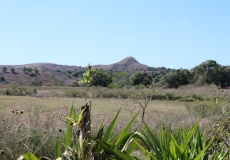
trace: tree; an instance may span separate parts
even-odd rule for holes
[[[135,97],[134,101],[139,104],[142,109],[142,123],[144,123],[144,120],[145,112],[151,98],[150,94],[146,93],[142,93],[142,95],[141,99],[144,99],[144,101],[142,104],[139,100],[138,102],[136,98]]]
[[[152,84],[152,77],[150,76],[145,72],[141,73],[142,72],[136,72],[138,73],[134,73],[131,77],[131,81],[132,85],[138,85],[142,84],[147,87]]]
[[[178,69],[180,70],[175,70],[168,73],[162,77],[160,81],[161,85],[162,86],[168,88],[177,88],[182,85],[186,85],[190,83],[191,80],[192,82],[192,77],[193,77],[191,73],[188,70],[184,69]]]
[[[27,72],[27,68],[25,66],[23,69],[24,74],[25,73]]]
[[[37,78],[33,79],[34,80],[30,83],[34,86],[42,86],[43,84],[42,80],[40,80]]]
[[[4,82],[5,80],[5,78],[4,77],[0,77],[0,82]]]
[[[15,73],[15,68],[12,68],[10,69],[12,73]]]
[[[123,72],[119,71],[121,72],[116,72],[112,73],[112,84],[113,86],[117,86],[119,88],[126,86],[128,83],[128,75],[129,77],[128,73],[124,72]]]
[[[90,84],[97,86],[107,87],[108,85],[112,83],[112,79],[108,72],[106,70],[102,69],[96,69],[93,77],[92,78],[92,83]]]
[[[33,69],[29,67],[28,69],[27,67],[27,71],[28,73],[32,73]]]
[[[39,71],[35,66],[34,71],[36,75],[37,73],[38,75]]]
[[[155,76],[153,80],[154,83],[158,83],[163,76],[164,78],[164,75],[162,74],[158,74],[160,75]]]
[[[195,83],[200,84],[214,84],[219,85],[220,82],[221,84],[220,75],[224,73],[221,73],[223,70],[222,66],[215,61],[213,60],[208,60],[204,62],[197,66],[192,69],[191,70],[195,77]]]
[[[218,77],[217,77],[219,84],[220,87],[225,88],[230,86],[230,67],[224,66],[220,68]]]
[[[84,71],[83,70],[79,70],[79,71],[76,70],[74,71],[70,74],[74,77],[83,78],[83,75]]]
[[[3,69],[2,70],[4,73],[7,72],[7,67],[5,66],[1,68]]]

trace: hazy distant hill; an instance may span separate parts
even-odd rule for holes
[[[135,58],[131,57],[127,57],[119,62],[113,64],[107,65],[93,65],[94,68],[101,68],[114,71],[122,71],[139,70],[147,70],[149,67],[146,65],[139,63]],[[16,69],[23,69],[24,67],[28,67],[35,68],[35,67],[39,69],[54,70],[66,70],[64,71],[73,70],[71,71],[85,69],[85,67],[79,66],[75,66],[61,65],[50,63],[30,63],[32,64],[16,65],[6,65],[9,67],[13,67]],[[1,68],[4,65],[0,65]]]
[[[113,64],[107,65],[96,65],[93,67],[98,68],[103,68],[108,70],[117,71],[125,71],[142,70],[147,70],[149,67],[146,65],[139,63],[135,58],[131,57],[128,57],[124,59],[119,62]]]
[[[21,69],[25,67],[29,67],[33,68],[35,67],[39,69],[57,70],[78,70],[83,68],[84,67],[76,66],[61,65],[50,63],[30,63],[32,64],[16,65],[10,65],[13,67],[17,69]]]

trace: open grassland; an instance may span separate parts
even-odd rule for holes
[[[151,93],[151,98],[145,112],[144,120],[155,134],[159,134],[161,125],[166,127],[170,126],[173,131],[178,129],[181,125],[185,128],[190,128],[199,121],[201,130],[207,129],[214,124],[217,119],[224,117],[229,117],[229,90],[225,90],[219,89],[215,86],[205,86],[201,87],[191,86],[187,86],[176,89],[163,89],[159,88],[145,89],[133,88],[127,89],[112,89],[96,87],[90,88],[87,99],[91,101],[92,129],[94,135],[97,131],[103,120],[106,129],[120,108],[121,110],[120,116],[112,134],[116,134],[138,113],[138,117],[132,127],[134,130],[143,128],[141,121],[142,111],[139,103],[144,104],[144,100],[140,96],[146,93]],[[0,98],[0,140],[0,150],[4,150],[4,159],[16,159],[21,153],[32,152],[38,155],[46,155],[52,158],[54,154],[55,144],[57,140],[63,141],[66,130],[66,116],[69,112],[72,105],[76,110],[80,110],[81,106],[86,102],[84,98],[85,88],[59,87],[25,87],[26,90],[36,90],[36,93],[32,95],[19,96],[5,95],[3,92],[11,86],[2,86]]]
[[[0,96],[1,107],[1,111],[5,117],[6,117],[12,114],[12,111],[22,111],[25,115],[32,110],[37,109],[42,113],[46,114],[48,113],[55,116],[57,118],[62,115],[67,114],[70,107],[73,105],[77,108],[81,109],[80,108],[85,102],[84,98],[68,98],[46,97],[40,97],[18,96]],[[115,98],[105,99],[100,98],[98,99],[91,99],[92,103],[92,116],[93,118],[102,120],[104,117],[111,118],[117,113],[120,108],[122,110],[121,114],[121,118],[125,121],[130,120],[135,114],[141,111],[140,105],[131,99],[113,99]],[[165,121],[170,118],[178,120],[178,119],[186,117],[189,113],[186,107],[187,102],[173,101],[165,101],[155,100],[149,102],[146,112],[145,119],[154,123],[161,121]],[[140,99],[139,102],[143,102]]]

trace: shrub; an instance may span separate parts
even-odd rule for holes
[[[12,68],[10,69],[12,73],[15,73],[15,68]]]
[[[5,82],[5,78],[4,77],[0,77],[0,82]]]
[[[184,97],[178,100],[180,101],[187,102],[191,102],[196,101],[196,99],[191,97]]]
[[[15,84],[11,84],[8,88],[4,90],[4,94],[7,95],[18,96],[33,95],[37,93],[38,92],[34,92],[37,91],[32,89],[28,89],[25,87],[19,86]]]
[[[43,85],[43,81],[38,79],[39,78],[37,78],[33,79],[34,80],[30,83],[34,86],[42,86]]]
[[[84,93],[76,90],[69,90],[65,92],[64,95],[64,96],[71,97],[83,98],[84,97]]]
[[[43,86],[52,86],[52,84],[50,83],[44,83]]]
[[[7,72],[7,67],[5,66],[1,68],[3,69],[2,70],[4,73]]]

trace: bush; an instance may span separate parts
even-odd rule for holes
[[[7,71],[7,67],[5,65],[3,68],[2,66],[2,70],[5,74]]]
[[[32,82],[32,85],[35,86],[42,86],[43,85],[43,81],[38,79],[39,78],[35,78]]]
[[[197,100],[191,97],[185,97],[180,99],[179,100],[179,101],[188,102],[192,102]]]
[[[0,82],[5,82],[5,78],[4,77],[0,77]]]
[[[52,84],[50,83],[44,83],[43,86],[52,86]]]
[[[9,88],[8,86],[7,90],[6,88],[3,93],[6,95],[17,96],[23,96],[30,95],[34,95],[38,92],[36,90],[32,89],[27,89],[26,87],[22,87],[15,84],[11,84]]]
[[[75,97],[79,98],[83,98],[84,97],[84,93],[76,90],[69,90],[65,92],[64,95],[65,96],[70,97],[74,97],[77,98]]]

